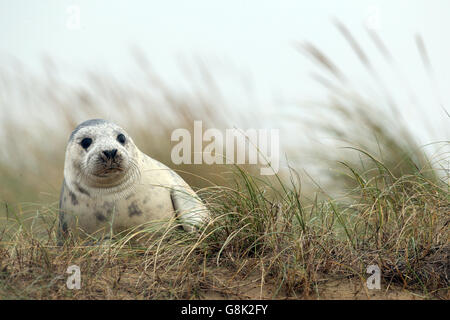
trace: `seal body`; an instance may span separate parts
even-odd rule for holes
[[[64,179],[60,195],[59,238],[63,239],[70,233],[80,235],[95,235],[116,234],[124,230],[145,225],[150,222],[163,222],[178,219],[185,230],[191,231],[208,219],[210,213],[197,195],[183,179],[171,169],[141,152],[135,145],[131,137],[120,127],[106,120],[94,119],[82,123],[72,132],[67,146],[64,169]]]

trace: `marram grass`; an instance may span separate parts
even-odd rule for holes
[[[139,229],[128,230],[99,245],[81,240],[68,241],[61,247],[56,246],[56,208],[45,208],[26,218],[24,212],[18,212],[9,217],[1,233],[0,294],[1,298],[41,298],[45,299],[86,298],[171,298],[205,298],[208,292],[220,293],[225,297],[247,297],[238,284],[244,285],[248,282],[271,288],[269,296],[265,291],[265,298],[300,297],[315,297],[326,279],[355,279],[359,282],[364,282],[367,265],[376,264],[381,267],[383,287],[394,286],[415,292],[424,297],[445,297],[448,292],[449,231],[448,226],[450,203],[447,185],[437,184],[420,174],[395,178],[380,170],[378,176],[348,168],[358,182],[350,201],[308,199],[302,196],[292,173],[292,183],[284,183],[279,180],[261,181],[237,167],[234,187],[210,187],[199,191],[213,213],[211,221],[196,233],[185,233],[175,221],[150,223]],[[82,271],[83,290],[71,291],[65,287],[65,269],[75,263]]]

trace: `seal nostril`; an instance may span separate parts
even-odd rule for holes
[[[113,149],[111,150],[105,150],[102,152],[106,157],[108,159],[113,159],[116,155],[118,150],[117,149]]]

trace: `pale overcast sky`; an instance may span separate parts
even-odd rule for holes
[[[332,22],[332,18],[337,18],[345,24],[364,48],[383,76],[387,67],[365,31],[366,25],[377,30],[404,72],[412,88],[420,93],[419,98],[426,102],[426,109],[417,111],[419,122],[424,113],[439,122],[444,117],[441,109],[430,103],[429,86],[414,40],[415,33],[421,34],[425,40],[441,91],[442,98],[448,109],[450,86],[450,1],[444,0],[369,0],[263,1],[236,0],[218,1],[205,0],[177,1],[173,0],[155,1],[81,0],[77,1],[51,0],[0,0],[0,65],[8,62],[8,56],[13,56],[32,69],[39,70],[42,56],[47,55],[76,69],[103,68],[120,75],[129,73],[136,67],[129,49],[136,45],[144,52],[155,68],[172,86],[177,86],[180,70],[178,63],[182,58],[188,61],[197,56],[205,59],[219,78],[229,72],[228,65],[249,76],[262,102],[282,97],[288,101],[298,99],[319,97],[322,91],[309,77],[310,71],[317,69],[295,49],[295,44],[306,40],[312,42],[335,60],[355,82],[366,83],[367,75],[360,63]],[[79,11],[79,27],[74,15]]]

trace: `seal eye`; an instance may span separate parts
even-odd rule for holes
[[[125,136],[123,134],[119,134],[117,137],[117,141],[121,143],[122,144],[124,144],[126,140]]]
[[[86,149],[91,145],[92,141],[92,139],[90,138],[85,138],[80,142],[82,143],[80,143],[83,148]]]

